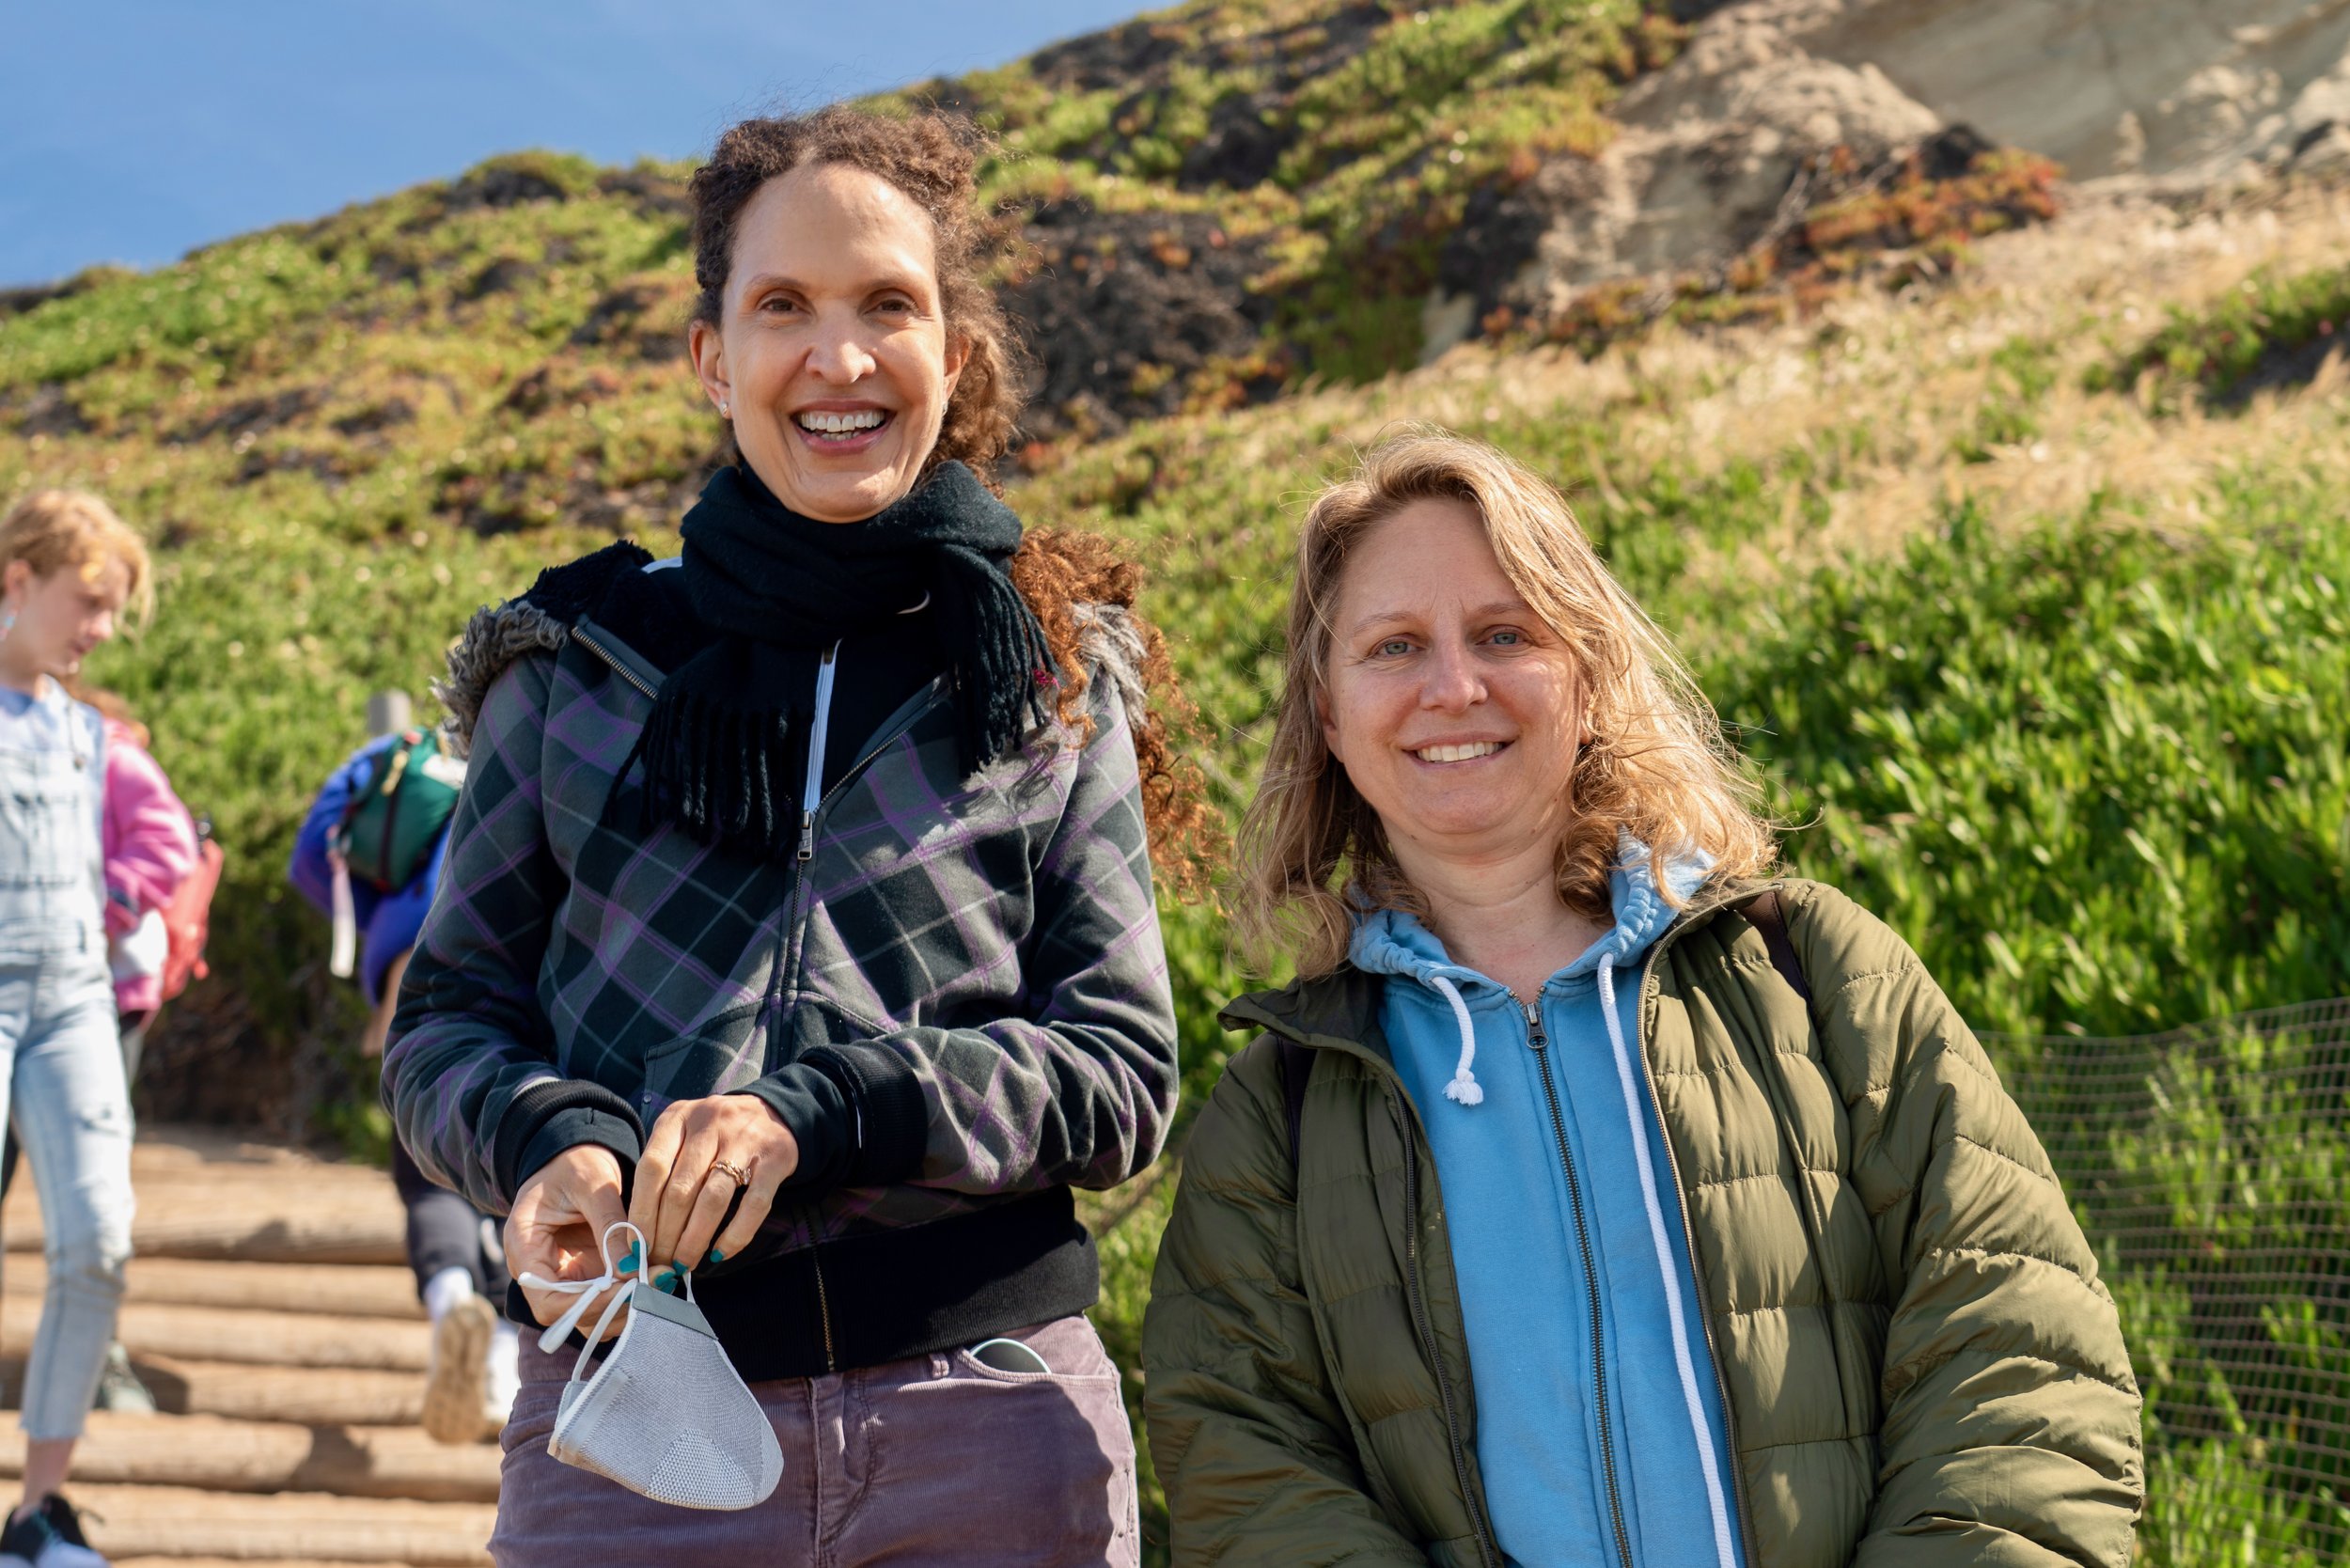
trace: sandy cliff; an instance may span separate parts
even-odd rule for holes
[[[2193,192],[2328,162],[2350,165],[2350,0],[1748,0],[1701,10],[1687,48],[1669,68],[1637,84],[1615,109],[1622,134],[1596,159],[1562,157],[1544,166],[1523,193],[1542,236],[1502,298],[1538,316],[1555,314],[1578,289],[1598,281],[1716,268],[1805,209],[1809,170],[1822,154],[1841,146],[1865,164],[1956,126],[2049,157],[2088,186]],[[1437,299],[1429,311],[1430,353],[1471,329],[1466,299]]]

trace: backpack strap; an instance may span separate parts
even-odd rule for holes
[[[1277,1066],[1282,1087],[1289,1157],[1293,1174],[1298,1166],[1304,1099],[1316,1054],[1309,1048],[1285,1038],[1277,1038]]]
[[[1777,889],[1769,889],[1744,904],[1743,913],[1763,939],[1775,968],[1808,1006],[1812,998],[1812,993],[1788,933],[1783,907]]]

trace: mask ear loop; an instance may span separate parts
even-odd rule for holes
[[[619,1289],[597,1321],[572,1371],[574,1382],[619,1309],[640,1286],[650,1287],[649,1247],[639,1229],[624,1219],[606,1228],[598,1244],[605,1265],[603,1274],[592,1279],[572,1281],[548,1279],[526,1271],[519,1279],[527,1288],[576,1295],[580,1298],[538,1338],[540,1350],[551,1355],[577,1326],[603,1292],[618,1283]],[[625,1230],[636,1238],[637,1269],[634,1278],[620,1280],[611,1247],[612,1235]]]

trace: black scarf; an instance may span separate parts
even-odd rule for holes
[[[772,855],[791,842],[797,826],[793,731],[808,715],[792,712],[791,651],[807,651],[882,628],[928,598],[956,696],[962,763],[966,773],[1017,746],[1049,714],[1054,666],[1041,626],[1005,571],[1023,536],[1020,520],[961,463],[948,462],[912,493],[868,521],[844,525],[812,521],[789,510],[743,466],[720,469],[682,521],[682,578],[689,603],[716,639],[667,675],[636,750],[647,766],[647,804],[699,840]]]

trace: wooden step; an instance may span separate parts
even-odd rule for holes
[[[421,1373],[373,1370],[278,1367],[227,1362],[155,1357],[134,1361],[143,1382],[154,1392],[159,1406],[172,1413],[209,1414],[251,1420],[280,1420],[306,1425],[415,1425],[421,1419],[425,1381]]]
[[[426,1324],[385,1319],[132,1303],[120,1309],[116,1336],[133,1356],[312,1368],[352,1368],[421,1373],[429,1364],[430,1330]],[[30,1347],[42,1304],[38,1298],[12,1296],[0,1300],[0,1341]]]
[[[94,1412],[74,1456],[72,1491],[104,1483],[186,1486],[243,1493],[309,1492],[431,1501],[495,1502],[500,1452],[493,1443],[441,1446],[415,1427],[325,1426],[230,1419],[213,1416],[131,1416]],[[22,1477],[24,1435],[11,1421],[0,1427],[0,1477]]]
[[[184,1123],[144,1122],[139,1126],[133,1152],[133,1174],[148,1170],[290,1168],[385,1179],[385,1172],[374,1167],[352,1164],[332,1152],[324,1152],[256,1138],[250,1131]]]
[[[311,1558],[296,1559],[229,1559],[215,1557],[196,1558],[139,1556],[114,1560],[113,1568],[355,1568],[348,1559],[334,1560]],[[386,1565],[370,1565],[370,1568],[386,1568]]]
[[[398,1264],[404,1262],[404,1213],[386,1171],[321,1159],[299,1151],[242,1142],[231,1136],[200,1128],[144,1129],[133,1152],[133,1181],[139,1206],[133,1229],[134,1250],[149,1256],[292,1262]],[[0,1223],[9,1252],[39,1251],[42,1227],[27,1166],[8,1192]]]
[[[133,1356],[133,1368],[167,1414],[208,1414],[247,1420],[280,1421],[310,1426],[364,1425],[413,1425],[420,1420],[425,1379],[421,1373],[358,1369],[282,1367],[157,1356]],[[25,1357],[21,1350],[0,1358],[0,1379],[12,1393],[23,1388]]]
[[[137,1189],[138,1206],[133,1232],[133,1251],[146,1256],[326,1264],[399,1264],[405,1262],[405,1217],[389,1182],[382,1180],[380,1192],[355,1188],[306,1194],[274,1193],[243,1183],[177,1182]],[[1,1221],[8,1253],[39,1252],[43,1230],[32,1194],[12,1187]]]
[[[331,1560],[314,1558],[293,1559],[241,1559],[138,1556],[114,1559],[113,1568],[355,1568],[349,1559]],[[387,1568],[387,1565],[369,1565],[369,1568]]]
[[[128,1302],[134,1305],[161,1304],[421,1321],[424,1315],[409,1268],[386,1265],[243,1262],[210,1259],[134,1258],[129,1268]],[[48,1279],[45,1260],[38,1253],[11,1255],[0,1268],[0,1291],[8,1296],[40,1297]]]
[[[494,1505],[352,1497],[292,1492],[263,1496],[163,1485],[77,1484],[68,1493],[83,1514],[93,1547],[118,1560],[145,1556],[180,1560],[209,1557],[248,1563],[257,1560],[313,1559],[337,1563],[407,1563],[418,1568],[469,1568],[491,1561],[486,1544],[495,1521]]]

